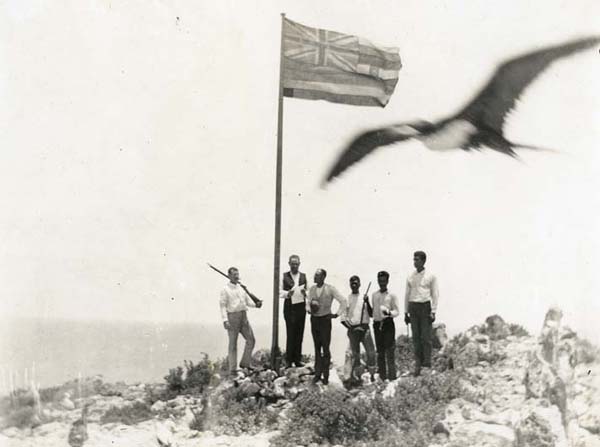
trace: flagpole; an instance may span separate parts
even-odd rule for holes
[[[275,215],[274,256],[273,291],[273,319],[272,334],[271,357],[271,366],[274,370],[278,370],[280,359],[280,354],[278,342],[279,291],[280,273],[280,255],[281,233],[281,207],[282,185],[282,161],[283,151],[282,142],[283,120],[283,66],[284,62],[283,55],[284,38],[283,29],[285,17],[285,13],[281,13],[281,32],[280,55],[280,66],[279,81],[278,104],[277,142],[276,180]]]

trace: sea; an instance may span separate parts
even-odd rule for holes
[[[42,388],[61,384],[79,377],[102,375],[105,381],[112,382],[122,381],[128,383],[154,383],[163,382],[170,369],[184,364],[184,360],[198,362],[205,352],[212,359],[223,359],[227,353],[227,334],[220,323],[209,325],[185,323],[128,322],[120,321],[85,321],[42,319],[11,319],[0,321],[0,394],[5,395],[9,391],[11,376],[15,387],[22,387],[30,383],[32,375]],[[331,348],[333,361],[339,365],[343,361],[348,342],[342,326],[333,330]],[[267,326],[253,326],[257,349],[271,347],[271,328]],[[304,339],[303,353],[312,353],[313,349],[308,321]],[[243,349],[243,340],[241,336],[238,342],[238,361]],[[280,334],[280,348],[285,346],[285,329]]]

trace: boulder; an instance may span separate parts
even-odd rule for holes
[[[432,430],[433,434],[441,434],[449,436],[450,435],[450,431],[442,421],[437,421],[439,422],[435,423]]]
[[[151,410],[156,413],[159,413],[165,410],[167,405],[164,401],[158,400],[151,406]]]
[[[495,340],[506,339],[510,334],[510,328],[502,318],[498,315],[493,315],[486,318],[485,322],[486,326],[485,331],[491,340]]]
[[[287,383],[287,377],[283,376],[278,378],[273,381],[273,391],[275,396],[281,398],[285,397],[285,386]]]
[[[433,328],[433,335],[432,340],[433,348],[437,349],[441,349],[446,345],[448,341],[448,337],[446,329],[446,325],[442,323],[434,323]]]
[[[505,426],[477,421],[461,424],[452,435],[455,441],[455,445],[466,446],[478,446],[501,447],[513,447],[515,440],[515,434],[512,428]]]
[[[591,433],[596,435],[600,435],[600,404],[596,404],[588,409],[585,413],[578,418],[578,422],[581,427],[585,429]]]
[[[560,411],[555,405],[544,407],[540,401],[533,400],[529,400],[522,410],[519,421],[516,424],[516,440],[515,447],[568,447],[568,443],[563,423],[563,419]]]
[[[240,388],[240,392],[243,396],[248,397],[252,397],[254,396],[261,391],[261,387],[257,384],[253,382],[248,381],[241,384],[239,388]]]

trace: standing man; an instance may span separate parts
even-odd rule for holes
[[[263,305],[261,301],[254,302],[239,283],[239,270],[235,267],[230,267],[228,270],[229,283],[226,284],[220,295],[220,309],[224,327],[228,332],[229,343],[228,350],[228,361],[230,374],[234,375],[237,367],[237,340],[240,333],[245,340],[245,349],[239,366],[243,368],[251,369],[251,357],[255,344],[255,340],[253,332],[247,317],[247,311],[248,307],[255,307],[259,308]]]
[[[379,286],[379,290],[373,293],[372,299],[373,305],[373,314],[374,324],[373,324],[377,354],[378,371],[381,380],[396,380],[395,352],[395,326],[393,318],[397,317],[400,312],[396,295],[388,291],[389,273],[385,271],[380,271],[377,276]]]
[[[437,280],[435,276],[425,270],[426,253],[422,251],[415,251],[413,258],[414,266],[416,270],[409,276],[406,284],[405,303],[405,324],[411,324],[416,365],[414,374],[416,376],[420,375],[422,367],[431,367],[432,333],[432,324],[435,320],[439,294]]]
[[[298,367],[305,366],[301,363],[302,351],[302,345],[305,326],[306,308],[306,293],[307,284],[306,275],[299,271],[300,259],[298,255],[290,255],[288,264],[291,270],[284,273],[282,280],[282,291],[280,294],[280,298],[284,299],[283,313],[286,325],[286,359],[288,367],[294,364]]]
[[[315,376],[312,383],[316,383],[321,380],[326,385],[328,384],[329,372],[331,357],[330,348],[332,323],[331,325],[331,319],[339,316],[332,313],[331,305],[334,299],[338,301],[339,305],[338,309],[341,316],[344,317],[344,310],[346,306],[344,297],[338,292],[336,288],[324,282],[327,273],[324,269],[320,268],[315,271],[314,280],[315,284],[309,289],[306,309],[311,315],[311,331],[315,348]]]
[[[356,375],[357,369],[360,365],[360,347],[361,342],[366,352],[368,369],[371,375],[371,381],[374,381],[375,359],[375,351],[369,327],[371,317],[373,314],[373,310],[369,302],[367,293],[361,298],[359,291],[361,283],[359,277],[355,275],[349,279],[350,287],[352,292],[348,297],[345,312],[345,317],[342,324],[348,329],[348,335],[352,356],[352,368],[350,376],[351,383],[355,383],[360,382],[360,378]]]

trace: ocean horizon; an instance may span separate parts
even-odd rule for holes
[[[151,383],[162,382],[169,369],[184,365],[184,360],[197,362],[205,352],[213,360],[225,358],[227,354],[227,335],[220,322],[214,324],[76,320],[19,318],[2,320],[0,332],[0,394],[7,394],[9,386],[9,374],[16,376],[15,387],[25,387],[26,374],[30,381],[32,368],[35,368],[36,381],[43,387],[58,385],[77,378],[80,374],[84,377],[100,375],[108,382],[123,381],[127,383]],[[334,329],[331,348],[333,360],[338,364],[343,361],[347,342],[344,330],[340,327]],[[271,327],[264,325],[253,325],[257,349],[270,348],[271,340]],[[307,321],[303,353],[313,353],[310,326]],[[285,329],[280,331],[279,346],[283,349],[285,345]],[[240,335],[238,343],[238,360],[243,349],[243,339]]]

